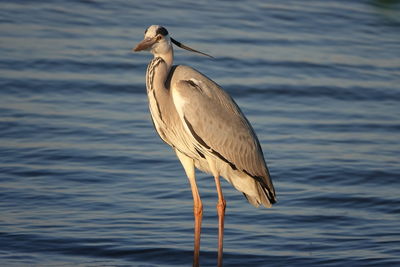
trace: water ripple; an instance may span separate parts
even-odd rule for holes
[[[400,78],[398,20],[399,6],[395,3],[376,1],[363,2],[313,1],[303,2],[227,1],[190,3],[182,0],[173,2],[150,0],[140,5],[125,1],[87,1],[74,0],[66,2],[3,1],[0,13],[1,50],[0,65],[0,262],[5,266],[188,266],[192,263],[193,235],[193,203],[189,183],[175,154],[157,136],[151,123],[145,86],[145,70],[151,56],[144,53],[131,53],[131,49],[142,37],[146,26],[158,23],[166,26],[173,37],[190,46],[216,56],[215,61],[176,48],[175,64],[188,64],[219,83],[237,102],[252,124],[260,140],[278,195],[278,202],[273,209],[255,209],[223,179],[222,184],[227,204],[225,223],[224,263],[228,266],[394,266],[400,263],[399,201],[398,197],[400,114],[398,107]],[[197,171],[197,180],[204,207],[200,261],[202,266],[215,266],[217,257],[217,216],[215,206],[217,199],[213,178]]]

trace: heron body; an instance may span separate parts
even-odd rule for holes
[[[239,191],[243,193],[249,202],[256,207],[260,205],[269,207],[276,202],[275,191],[263,155],[261,147],[252,127],[232,98],[217,84],[201,73],[190,67],[181,65],[173,66],[173,50],[172,43],[194,52],[203,53],[187,47],[171,38],[165,28],[154,24],[146,30],[144,40],[136,46],[135,51],[150,50],[154,57],[148,65],[146,76],[146,84],[150,111],[154,126],[161,139],[173,148],[181,162],[189,179],[194,200],[195,228],[195,250],[193,266],[199,264],[200,229],[202,214],[202,205],[195,179],[195,167],[214,176],[218,194],[219,236],[218,265],[222,266],[222,245],[225,204],[219,179],[221,175]]]

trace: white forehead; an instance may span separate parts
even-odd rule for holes
[[[162,26],[157,25],[153,25],[149,27],[148,27],[146,31],[145,30],[145,35],[146,39],[147,37],[151,38],[155,36],[156,36],[157,32],[157,28],[158,29]]]

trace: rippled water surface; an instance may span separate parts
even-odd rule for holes
[[[66,1],[1,1],[0,8],[0,265],[9,266],[191,266],[193,239],[192,196],[183,170],[171,149],[157,137],[149,117],[144,75],[150,55],[145,53],[131,53],[130,49],[141,40],[145,29],[152,24],[164,24],[174,38],[217,58],[213,60],[180,50],[176,52],[175,63],[193,66],[223,86],[237,101],[257,132],[278,194],[278,203],[271,209],[253,208],[244,197],[226,182],[222,184],[227,202],[224,254],[224,266],[333,266],[400,265],[400,4],[396,1],[83,1]],[[198,172],[198,183],[204,206],[200,262],[202,266],[216,266],[217,236],[216,194],[213,178]]]

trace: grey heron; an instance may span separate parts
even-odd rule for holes
[[[161,139],[173,148],[183,167],[190,183],[194,204],[194,249],[193,266],[199,266],[200,234],[203,208],[195,178],[195,167],[214,176],[218,197],[217,209],[218,217],[218,266],[222,266],[224,220],[226,204],[220,184],[220,175],[224,178],[247,198],[250,203],[257,207],[261,204],[266,207],[271,207],[276,201],[276,195],[259,141],[251,125],[232,98],[216,83],[191,67],[181,65],[173,66],[173,44],[187,50],[209,56],[206,54],[188,47],[172,38],[164,27],[157,25],[152,25],[145,31],[144,38],[134,49],[134,51],[148,50],[155,56],[148,65],[146,76],[146,85],[150,111],[154,126]]]

